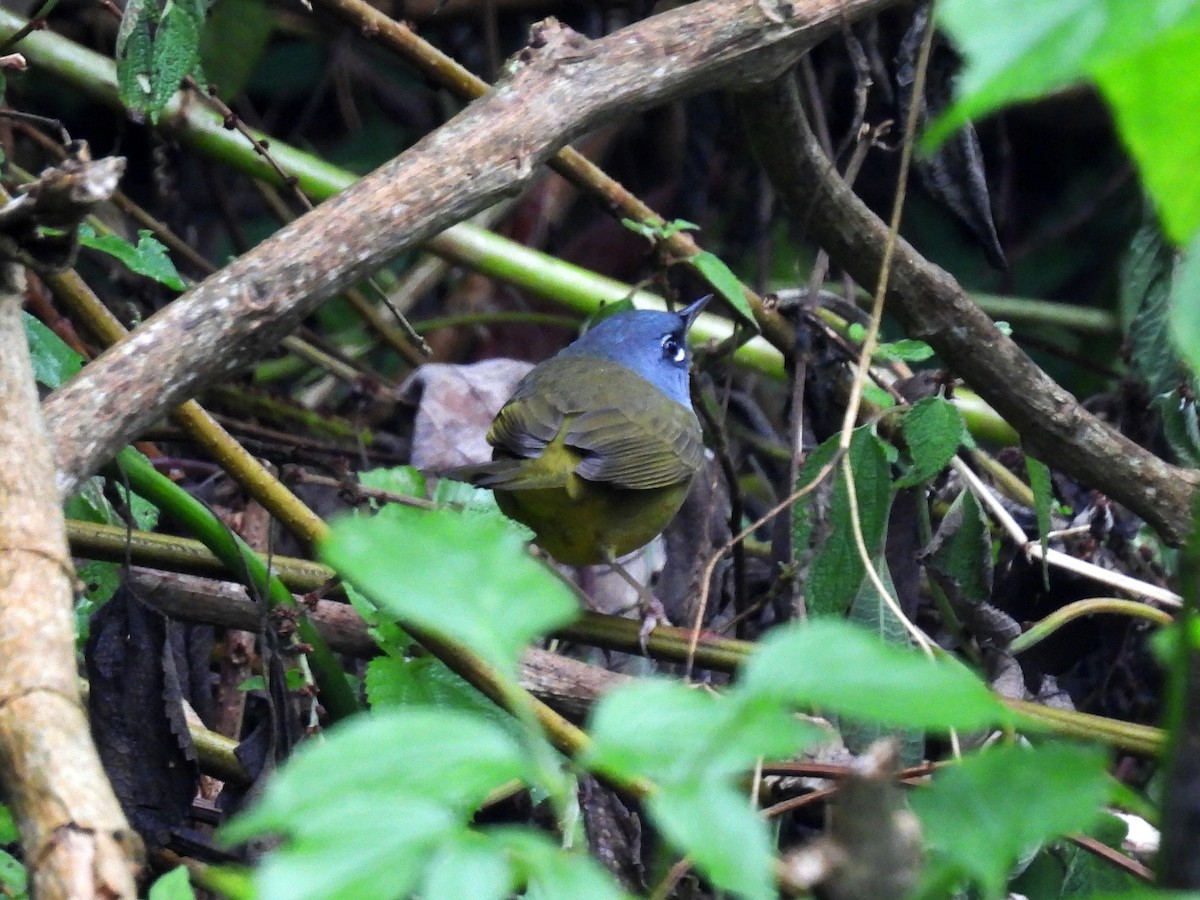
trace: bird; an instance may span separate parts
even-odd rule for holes
[[[678,512],[704,459],[703,434],[690,397],[688,331],[712,295],[702,298],[678,312],[635,310],[618,312],[600,321],[567,347],[528,372],[496,416],[486,436],[494,454],[491,462],[457,469],[451,476],[492,490],[502,512],[533,530],[535,542],[560,563],[576,566],[607,564],[619,569],[617,559],[643,546],[663,531]]]

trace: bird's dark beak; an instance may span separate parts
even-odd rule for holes
[[[685,332],[689,330],[700,313],[711,299],[714,295],[710,294],[697,300],[677,313],[683,322]]]

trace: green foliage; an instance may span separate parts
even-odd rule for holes
[[[646,680],[625,686],[602,699],[589,725],[594,744],[583,762],[598,771],[626,779],[649,778],[656,786],[649,799],[650,816],[677,848],[691,857],[716,885],[748,897],[775,897],[771,867],[772,854],[766,826],[733,780],[762,756],[787,756],[819,738],[819,731],[787,715],[777,700],[760,692],[734,690],[723,698],[671,681]],[[648,742],[649,733],[658,737]]]
[[[874,352],[873,359],[879,362],[893,361],[904,362],[922,362],[931,358],[934,354],[934,350],[925,342],[913,339],[902,339],[890,342],[881,342],[877,344]],[[866,336],[866,328],[859,323],[852,323],[847,330],[847,337],[856,343],[861,344]]]
[[[47,388],[56,388],[72,377],[82,368],[83,362],[82,357],[73,350],[46,326],[27,312],[23,312],[22,316],[35,378],[38,383]]]
[[[1170,323],[1174,344],[1191,370],[1194,377],[1200,377],[1200,233],[1192,242],[1180,267],[1171,290],[1170,301]],[[1195,402],[1188,400],[1192,418],[1188,421],[1195,427]],[[1200,448],[1200,440],[1196,440],[1191,445]],[[1200,449],[1195,455],[1200,458]]]
[[[991,600],[993,567],[990,532],[978,502],[971,491],[963,491],[957,496],[944,517],[924,557],[925,564],[930,575],[955,604],[981,604]]]
[[[306,743],[271,782],[260,803],[221,829],[226,841],[241,841],[266,831],[289,836],[289,842],[265,861],[256,881],[263,898],[317,898],[396,897],[417,888],[434,852],[465,837],[470,816],[492,791],[515,778],[536,784],[536,772],[528,767],[520,744],[479,718],[445,710],[411,708],[379,711],[355,719],[330,732],[324,741]]]
[[[886,643],[847,623],[830,620],[779,629],[769,635],[751,657],[744,670],[738,686],[751,693],[772,696],[793,706],[826,710],[897,727],[908,727],[943,732],[953,729],[968,730],[1011,721],[1011,714],[977,677],[955,659],[945,656],[932,660],[914,650]]]
[[[1111,792],[1106,755],[1095,748],[1053,744],[1040,747],[1004,746],[983,751],[937,773],[930,788],[913,793],[912,805],[921,820],[930,853],[922,897],[943,897],[946,887],[965,878],[978,885],[985,898],[1003,897],[1007,875],[1020,856],[1053,837],[1085,829],[1094,822]]]
[[[909,470],[896,481],[898,487],[914,486],[930,480],[946,466],[958,451],[959,446],[969,439],[962,416],[954,405],[941,397],[929,397],[919,401],[906,412],[902,425],[902,433],[909,450],[912,464]]]
[[[1040,544],[1044,555],[1049,547],[1049,535],[1052,523],[1053,490],[1050,469],[1043,463],[1026,453],[1025,460],[1030,485],[1034,498],[1034,507],[1038,528]],[[1043,582],[1047,590],[1049,589],[1049,577],[1048,566],[1043,555]]]
[[[808,609],[814,615],[844,615],[858,593],[866,572],[855,541],[847,481],[839,465],[828,477],[833,477],[834,490],[827,521],[828,528],[815,551],[806,586]],[[855,430],[848,453],[855,487],[860,527],[868,552],[873,558],[881,548],[893,493],[887,453],[880,439],[867,427]],[[817,531],[817,491],[813,491],[796,503],[793,513],[793,543],[797,557],[802,559]],[[810,484],[836,454],[838,439],[835,435],[811,453],[797,478],[797,488]]]
[[[119,97],[129,110],[147,115],[155,123],[186,76],[195,76],[202,84],[204,80],[200,67],[200,35],[204,24],[205,6],[203,0],[166,0],[160,9],[157,0],[132,0],[126,6],[118,32],[115,47]]]
[[[751,334],[759,332],[759,328],[740,281],[727,264],[714,254],[707,251],[699,251],[687,259],[728,303],[744,325],[748,326]],[[639,222],[623,217],[620,222],[627,228],[657,244],[667,240],[675,234],[684,231],[699,231],[699,225],[679,219],[659,225],[649,222]]]
[[[84,224],[78,230],[80,245],[103,252],[119,260],[132,272],[147,277],[176,291],[183,291],[186,287],[164,247],[149,230],[141,229],[138,233],[138,242],[136,246],[114,234],[98,235],[90,225]]]
[[[1135,159],[1170,236],[1177,243],[1186,243],[1200,227],[1200,193],[1195,186],[1199,163],[1193,129],[1179,127],[1178,115],[1200,104],[1200,83],[1187,76],[1200,52],[1200,4],[1193,0],[1060,0],[1054,4],[1036,0],[1011,0],[1001,3],[980,3],[975,0],[944,0],[937,5],[937,18],[967,62],[958,79],[958,101],[928,129],[926,146],[939,142],[967,121],[1006,104],[1029,99],[1086,79],[1095,80],[1112,108],[1121,134]]]
[[[422,627],[466,646],[505,673],[514,674],[518,655],[529,641],[572,620],[577,613],[576,602],[560,580],[525,552],[524,535],[499,516],[465,514],[457,510],[422,511],[392,504],[373,518],[344,518],[333,525],[332,536],[321,545],[321,557],[340,571],[379,608],[401,621]]]
[[[148,900],[194,900],[195,894],[191,885],[186,867],[178,866],[158,878],[151,887],[148,894]]]

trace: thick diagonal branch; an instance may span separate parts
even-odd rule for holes
[[[891,5],[895,0],[703,0],[648,19],[593,42],[550,21],[535,29],[532,46],[518,56],[508,77],[461,114],[391,162],[278,233],[150,319],[45,402],[45,413],[54,433],[60,490],[67,494],[145,426],[213,382],[256,360],[320,303],[405,250],[520,189],[554,150],[598,123],[691,92],[774,77],[805,50],[849,21]]]
[[[1171,466],[1086,411],[1071,394],[1047,375],[974,303],[950,275],[924,258],[901,239],[893,256],[886,305],[910,336],[929,343],[945,362],[1020,432],[1024,447],[1037,458],[1126,505],[1174,544],[1183,540],[1189,527],[1191,498],[1197,486],[1197,472]],[[888,227],[860,200],[833,169],[806,121],[791,74],[749,96],[742,108],[756,150],[785,203],[806,220],[812,238],[859,283],[872,288],[877,284]]]

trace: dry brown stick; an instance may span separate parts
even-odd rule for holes
[[[1190,503],[1199,479],[1196,472],[1171,466],[1087,412],[1072,395],[1048,376],[976,305],[950,275],[924,258],[903,239],[895,247],[886,308],[899,319],[909,336],[925,341],[1019,433],[1027,452],[1123,504],[1155,527],[1166,540],[1176,545],[1185,539],[1190,520]],[[807,217],[811,236],[860,284],[876,284],[887,231],[886,225],[848,188],[823,154],[805,118],[793,79],[789,74],[748,97],[743,109],[749,132],[778,192],[794,211]]]
[[[47,429],[41,414],[21,316],[25,279],[23,267],[11,260],[28,252],[24,238],[33,236],[33,227],[17,241],[7,219],[0,245],[0,457],[0,780],[19,824],[32,895],[43,898],[135,897],[133,870],[142,850],[139,839],[129,826],[108,783],[91,738],[78,687],[72,611],[74,582]],[[114,189],[124,161],[105,160],[85,175],[100,200]],[[5,206],[6,211],[21,203],[19,199]]]
[[[66,495],[142,428],[203,388],[253,361],[325,299],[407,249],[522,188],[555,149],[605,119],[690,93],[774,77],[803,51],[850,21],[888,6],[893,0],[819,0],[776,4],[768,0],[702,0],[656,16],[592,42],[560,26],[545,25],[534,36],[534,46],[521,53],[506,80],[437,131],[322,206],[288,226],[145,322],[132,336],[110,350],[45,402],[46,418],[53,423],[60,488]]]

